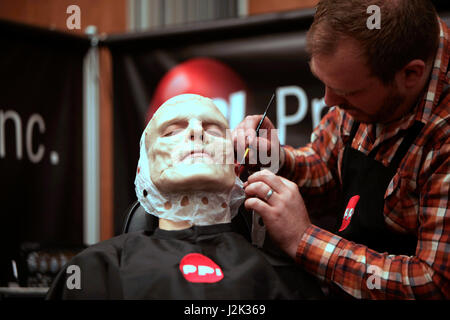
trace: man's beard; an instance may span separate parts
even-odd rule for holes
[[[346,104],[338,106],[344,110],[355,110],[360,113],[364,114],[364,119],[360,119],[355,116],[355,120],[360,122],[367,123],[387,123],[397,119],[393,118],[396,114],[396,110],[403,104],[405,100],[405,96],[399,93],[396,86],[394,85],[389,93],[382,102],[382,106],[376,114],[369,114],[364,112],[364,109],[354,108],[356,107]]]
[[[393,90],[389,94],[383,101],[383,106],[380,111],[376,116],[376,122],[381,123],[387,123],[396,120],[395,118],[397,115],[396,111],[402,106],[406,99],[404,95],[400,94],[398,91],[397,86],[394,86]]]

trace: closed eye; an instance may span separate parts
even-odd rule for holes
[[[164,129],[162,135],[163,137],[167,137],[179,134],[180,133],[184,130],[186,126],[182,124],[180,124],[176,123],[178,124],[173,124]]]
[[[220,137],[224,137],[225,135],[224,130],[219,126],[215,124],[209,124],[205,126],[205,132],[213,136]]]

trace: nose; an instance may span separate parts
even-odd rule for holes
[[[334,106],[341,105],[346,103],[346,100],[341,96],[340,96],[333,92],[333,90],[328,87],[326,87],[325,90],[325,95],[324,100],[325,98],[325,104],[328,106]]]
[[[200,121],[195,121],[195,120],[189,122],[188,133],[189,140],[193,141],[194,142],[202,142],[204,138],[204,132],[203,127]]]

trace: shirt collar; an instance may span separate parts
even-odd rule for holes
[[[385,140],[397,134],[400,130],[404,130],[412,126],[415,121],[419,121],[423,123],[429,122],[434,108],[438,103],[443,92],[445,86],[449,84],[449,77],[448,73],[450,41],[449,40],[449,30],[445,22],[438,18],[440,27],[439,44],[434,61],[427,89],[420,100],[412,110],[412,111],[400,119],[388,124],[376,124],[376,144],[380,143],[379,139]]]
[[[429,121],[434,109],[440,100],[442,94],[445,86],[449,84],[448,72],[450,44],[449,37],[449,31],[445,22],[439,18],[438,19],[440,27],[439,44],[437,52],[435,57],[427,90],[423,97],[416,114],[415,120],[425,123]]]

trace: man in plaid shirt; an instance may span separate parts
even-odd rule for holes
[[[450,156],[449,30],[444,22],[439,19],[431,3],[426,0],[320,0],[308,37],[311,72],[325,84],[325,103],[332,107],[312,134],[311,144],[297,149],[287,146],[281,147],[280,168],[277,175],[264,170],[251,175],[245,185],[247,208],[260,214],[272,239],[297,262],[339,294],[367,299],[450,299],[450,212],[449,208]],[[235,143],[239,132],[245,131],[249,142],[270,148],[270,141],[253,133],[262,116],[248,116],[233,132]],[[336,203],[332,213],[338,220],[336,227],[320,227],[310,221],[315,219],[310,204],[313,200],[325,207]],[[367,8],[375,4],[380,10],[381,23],[378,28],[369,28]],[[267,117],[261,128],[270,130],[275,128]]]

